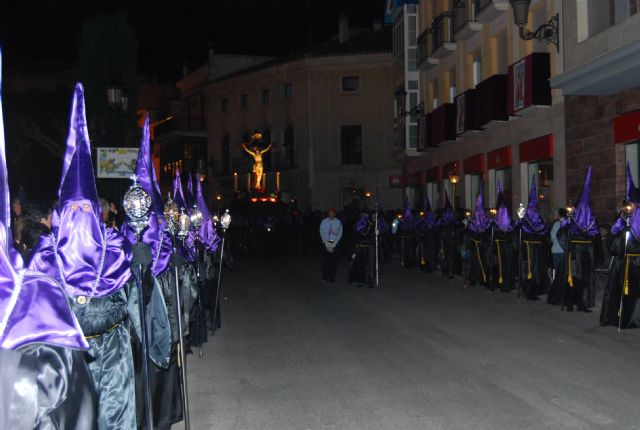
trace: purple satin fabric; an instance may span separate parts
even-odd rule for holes
[[[474,232],[478,233],[482,233],[490,228],[491,221],[485,212],[484,208],[483,199],[483,191],[481,187],[477,198],[475,210],[473,215],[468,225],[468,229]]]
[[[151,197],[152,203],[149,215],[149,226],[143,231],[140,240],[151,248],[152,262],[151,269],[154,276],[159,276],[169,268],[169,264],[172,251],[172,241],[170,235],[164,231],[166,227],[163,214],[164,208],[155,173],[151,160],[149,118],[147,114],[143,128],[143,134],[135,170],[140,185]],[[131,243],[137,243],[136,230],[127,224],[124,228],[124,234]]]
[[[185,198],[185,202],[188,207],[192,207],[193,206],[195,202],[194,195],[193,183],[192,179],[193,175],[191,173],[187,173],[187,186]]]
[[[180,173],[179,171],[176,171],[173,183],[173,200],[175,201],[179,208],[184,208],[188,214],[190,208],[187,205],[184,197],[181,180]]]
[[[4,131],[2,112],[2,104],[0,100],[0,202],[3,206],[0,210],[0,348],[9,349],[16,349],[29,344],[38,343],[87,350],[89,346],[70,307],[64,291],[54,280],[36,272],[25,270],[23,261],[20,255],[13,247],[10,228],[10,199],[6,165]],[[1,86],[2,54],[0,50],[0,92]]]
[[[435,219],[434,214],[430,211],[432,210],[429,210],[425,212],[424,216],[422,216],[418,219],[417,224],[417,228],[422,230],[426,229],[430,229],[434,227],[435,223]]]
[[[508,232],[513,230],[514,225],[509,215],[508,210],[506,206],[502,206],[498,208],[498,212],[496,218],[496,225],[498,229],[504,232]]]
[[[541,217],[536,206],[535,208],[529,207],[526,212],[525,217],[522,224],[522,228],[523,232],[530,234],[544,234],[548,231],[545,222]]]
[[[358,232],[362,232],[366,230],[367,229],[369,225],[368,218],[366,214],[361,214],[360,218],[357,223],[356,222],[355,228]]]
[[[105,231],[104,250],[102,241],[102,227],[91,211],[86,211],[82,205],[91,203],[85,200],[72,203],[62,208],[62,213],[53,218],[56,223],[52,227],[52,234],[41,239],[35,250],[30,268],[44,273],[58,281],[65,289],[66,294],[70,297],[82,296],[95,297],[107,296],[123,288],[131,276],[130,267],[132,256],[130,242],[116,230],[110,228]],[[103,249],[104,255],[103,269],[96,287],[96,277],[101,264]],[[75,210],[70,206],[77,203]],[[55,250],[57,245],[57,252],[57,259]]]
[[[203,245],[209,252],[216,252],[221,240],[217,233],[211,217],[211,215],[202,192],[202,187],[200,181],[197,181],[196,188],[196,203],[200,210],[203,216],[203,222],[198,232]]]
[[[443,211],[443,212],[440,218],[437,220],[436,225],[438,227],[445,227],[449,225],[453,222],[454,218],[452,210],[448,208]]]
[[[72,104],[66,150],[58,196],[60,207],[72,201],[81,200],[88,200],[94,203],[93,208],[95,217],[100,219],[101,208],[98,202],[98,197],[95,182],[90,147],[90,140],[87,126],[84,97],[84,92],[82,84],[76,83]]]

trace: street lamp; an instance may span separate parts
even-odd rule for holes
[[[454,169],[450,169],[452,170],[449,173],[449,179],[452,185],[452,204],[454,211],[455,209],[455,191],[456,185],[459,181],[459,177]]]
[[[524,29],[528,22],[528,16],[531,0],[510,0],[513,10],[514,22],[519,28],[519,33],[522,40],[530,40],[535,39],[539,41],[545,40],[549,43],[554,44],[559,52],[559,14],[553,15],[546,24],[542,24],[534,31]]]

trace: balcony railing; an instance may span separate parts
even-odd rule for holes
[[[432,45],[433,51],[435,51],[446,43],[454,43],[455,41],[453,35],[453,23],[454,15],[452,12],[446,11],[437,16],[433,21],[431,29],[432,31]]]
[[[508,8],[509,2],[508,0],[471,0],[475,8],[475,13],[478,21],[483,22],[488,22],[496,17],[501,13],[505,12]]]
[[[417,62],[419,66],[426,61],[431,54],[431,43],[432,39],[431,34],[431,29],[427,29],[418,36],[417,42]]]
[[[454,33],[457,33],[465,27],[468,23],[472,22],[476,22],[476,13],[477,3],[479,3],[479,0],[462,0],[455,3],[453,11],[454,15]]]

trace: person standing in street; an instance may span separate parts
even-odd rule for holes
[[[327,217],[323,219],[320,225],[320,235],[323,243],[322,254],[322,280],[330,282],[335,282],[337,267],[338,255],[337,257],[336,249],[342,237],[343,229],[341,221],[335,217],[336,213],[336,209],[330,208],[327,212]]]

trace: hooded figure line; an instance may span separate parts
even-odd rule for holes
[[[115,229],[107,228],[102,221],[91,158],[90,143],[85,112],[84,91],[81,84],[76,84],[73,97],[67,146],[59,192],[59,202],[53,213],[52,232],[49,236],[43,236],[34,252],[30,267],[47,274],[63,286],[72,309],[89,344],[88,364],[96,392],[98,404],[98,429],[136,429],[134,373],[129,325],[136,322],[136,306],[129,306],[130,291],[135,289],[131,274],[132,255],[130,242]]]
[[[428,197],[425,193],[423,208],[417,223],[418,239],[418,255],[420,268],[430,274],[436,268],[437,260],[437,232],[435,228],[435,217]]]
[[[489,282],[489,270],[486,251],[490,244],[491,239],[489,231],[491,227],[491,221],[484,209],[483,186],[481,182],[474,211],[467,227],[466,237],[467,241],[467,248],[470,252],[470,266],[466,280],[469,285],[473,286],[479,284],[487,286]]]
[[[640,328],[640,223],[639,194],[631,176],[629,164],[627,164],[627,187],[626,198],[627,204],[631,203],[632,211],[628,213],[623,212],[611,228],[611,234],[607,237],[606,244],[614,257],[613,263],[605,289],[599,322],[603,326],[609,325],[618,326],[623,329],[632,328]]]
[[[534,175],[531,184],[528,203],[524,218],[518,222],[518,226],[521,230],[522,240],[519,251],[522,255],[520,272],[522,275],[522,290],[525,296],[529,300],[539,300],[539,295],[546,294],[549,289],[550,279],[547,270],[549,266],[550,252],[550,245],[548,235],[548,230],[544,221],[538,211],[538,197],[536,185],[536,176]]]

